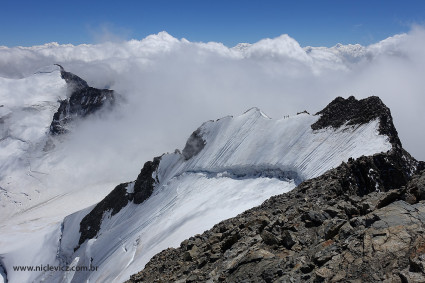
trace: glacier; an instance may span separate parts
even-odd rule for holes
[[[270,119],[256,107],[237,117],[225,117],[215,121],[206,122],[196,131],[197,137],[203,139],[205,146],[194,156],[186,156],[178,151],[163,155],[154,176],[158,181],[151,197],[139,205],[130,202],[112,217],[110,209],[104,212],[100,229],[95,238],[86,241],[78,247],[80,223],[90,210],[78,212],[65,218],[59,253],[64,263],[69,263],[78,258],[78,265],[85,266],[93,265],[99,267],[96,272],[78,272],[71,276],[56,273],[44,274],[44,278],[60,282],[64,277],[73,282],[88,280],[92,282],[112,281],[117,282],[123,281],[143,267],[153,255],[166,248],[179,246],[180,242],[189,237],[203,232],[222,220],[235,216],[249,208],[259,205],[269,197],[289,191],[302,181],[319,176],[328,170],[337,166],[348,159],[390,150],[392,146],[387,137],[378,133],[379,120],[373,120],[366,124],[350,126],[345,125],[337,129],[328,128],[315,131],[310,127],[320,117],[304,113],[277,120]]]

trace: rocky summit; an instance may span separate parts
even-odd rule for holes
[[[113,90],[105,89],[98,89],[89,86],[86,81],[74,74],[66,71],[64,69],[61,65],[55,64],[60,67],[61,77],[66,81],[70,94],[68,98],[60,101],[60,105],[56,113],[54,114],[52,122],[50,126],[50,135],[59,135],[68,132],[67,126],[69,123],[77,118],[82,118],[97,111],[105,105],[112,105],[115,99]]]

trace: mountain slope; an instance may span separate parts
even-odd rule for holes
[[[0,102],[0,145],[0,204],[4,209],[5,213],[0,216],[0,220],[12,214],[29,208],[55,196],[49,195],[49,191],[56,189],[49,186],[52,181],[59,158],[45,151],[51,150],[58,141],[57,135],[67,131],[67,127],[71,127],[71,122],[95,113],[114,103],[115,99],[113,91],[94,88],[88,86],[87,82],[75,75],[64,70],[62,66],[57,67],[53,66],[44,67],[31,76],[19,80],[13,79],[0,78]]]
[[[143,271],[132,276],[128,282],[327,282],[346,282],[352,280],[359,280],[367,282],[423,282],[425,278],[424,250],[425,208],[425,174],[423,163],[418,163],[406,153],[402,154],[393,151],[353,160],[327,172],[321,176],[304,182],[290,192],[271,198],[258,207],[253,208],[234,218],[221,222],[208,231],[185,240],[178,249],[170,248],[153,257]],[[417,168],[418,175],[410,175]]]
[[[42,264],[54,263],[56,259],[56,252],[61,230],[61,222],[65,216],[98,202],[109,192],[111,187],[122,181],[122,178],[115,179],[101,178],[94,180],[92,171],[89,172],[90,178],[89,182],[79,180],[85,172],[74,165],[84,163],[78,156],[83,147],[72,153],[68,141],[72,135],[54,135],[49,131],[54,115],[66,101],[72,100],[79,86],[87,89],[85,80],[56,66],[46,66],[31,76],[20,79],[10,79],[0,78],[0,205],[1,209],[0,220],[0,278],[6,276],[10,282],[31,282],[42,272],[13,272],[13,266],[22,265],[34,266]],[[78,102],[82,103],[81,107],[85,112],[69,113],[73,121],[65,126],[69,127],[80,117],[86,119],[90,115],[95,119],[105,105],[98,106],[96,94],[104,91],[88,87],[89,91],[75,99],[74,107],[78,109]],[[81,119],[79,126],[85,122]]]
[[[58,69],[50,67],[40,72],[20,80],[0,78],[0,99],[1,103],[0,110],[0,200],[4,213],[0,218],[6,217],[13,212],[24,207],[27,202],[38,197],[37,193],[39,181],[45,174],[34,168],[33,157],[37,155],[39,149],[43,147],[47,139],[46,135],[53,116],[59,105],[58,98],[64,96],[66,92],[66,82],[60,78]]]
[[[362,123],[344,123],[338,126],[313,129],[313,125],[324,116],[305,113],[279,120],[271,119],[254,107],[239,117],[227,117],[214,121],[206,122],[191,135],[182,153],[178,152],[161,156],[152,163],[147,163],[136,181],[119,185],[104,200],[94,207],[75,213],[64,220],[59,252],[60,263],[65,265],[98,266],[97,272],[82,272],[71,274],[43,274],[52,281],[67,277],[70,283],[88,279],[96,281],[124,280],[144,266],[153,255],[170,246],[178,246],[182,240],[212,227],[215,223],[234,216],[261,203],[269,197],[289,191],[302,181],[316,177],[350,159],[381,152],[394,151],[396,147],[393,141],[398,139],[395,132],[378,134],[382,122],[392,122],[389,110],[382,103],[375,107],[378,98],[374,97],[360,101],[355,107],[369,106],[377,111],[377,116],[363,117]],[[337,103],[341,107],[355,100],[338,98]]]

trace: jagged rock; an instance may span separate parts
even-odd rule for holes
[[[150,197],[153,191],[155,183],[159,183],[157,177],[153,178],[153,174],[157,169],[160,163],[161,157],[154,157],[153,161],[149,161],[145,163],[142,169],[135,182],[134,187],[134,203],[139,204],[146,200],[146,199]]]
[[[192,280],[191,274],[196,274],[198,282],[385,282],[421,282],[424,275],[425,257],[425,241],[424,237],[425,225],[425,203],[420,201],[420,193],[424,188],[425,170],[412,177],[410,172],[414,171],[419,163],[398,151],[391,151],[387,153],[351,160],[317,178],[306,181],[289,193],[273,197],[258,207],[249,210],[236,217],[220,223],[196,238],[199,242],[195,245],[195,239],[183,242],[179,249],[167,250],[152,258],[142,271],[132,276],[128,282],[166,282]],[[190,260],[184,261],[190,241],[197,252],[190,254]],[[406,203],[407,193],[415,194],[416,203]],[[373,177],[365,173],[371,169],[377,172]],[[376,191],[376,183],[380,183],[380,190]],[[167,266],[159,272],[158,266]],[[204,258],[211,258],[208,262]]]
[[[393,124],[390,110],[385,105],[378,96],[372,96],[358,101],[354,96],[350,96],[349,98],[345,99],[341,97],[337,97],[326,107],[315,115],[321,115],[320,119],[311,126],[313,130],[317,130],[328,127],[338,128],[346,123],[349,125],[359,125],[364,124],[379,118],[380,122],[379,133],[383,135],[388,135],[390,139],[390,142],[398,148],[401,148],[401,144],[396,130]]]
[[[129,201],[133,201],[136,205],[149,198],[153,191],[155,184],[157,181],[152,177],[158,168],[161,157],[156,157],[151,161],[146,162],[137,178],[134,182],[122,183],[116,187],[84,217],[80,223],[80,236],[78,245],[80,245],[89,239],[95,238],[100,228],[103,218],[106,213],[111,212],[110,216],[114,215],[127,205]],[[129,186],[133,186],[133,190],[129,190]]]
[[[80,223],[80,237],[78,245],[80,245],[88,239],[95,238],[100,228],[103,217],[105,213],[110,212],[112,216],[121,210],[127,204],[129,200],[127,196],[127,191],[126,189],[129,183],[124,183],[119,185],[100,202],[94,207],[92,211],[85,216]]]
[[[296,243],[293,236],[292,235],[290,231],[286,230],[282,232],[282,240],[281,242],[283,246],[287,249],[291,249],[295,244]]]
[[[115,100],[114,91],[106,89],[99,89],[88,86],[87,82],[74,74],[65,71],[61,65],[55,64],[60,67],[61,72],[61,76],[66,82],[71,93],[69,97],[61,101],[60,100],[60,105],[56,113],[54,114],[52,122],[50,126],[50,135],[59,135],[68,132],[66,125],[77,118],[82,118],[94,113],[106,105],[113,105]]]

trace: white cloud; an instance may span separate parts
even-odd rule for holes
[[[398,35],[366,47],[358,45],[338,45],[331,48],[301,47],[298,42],[287,35],[230,48],[216,42],[200,43],[175,38],[165,32],[149,36],[141,40],[133,40],[122,42],[109,42],[93,45],[59,45],[54,43],[32,47],[0,48],[0,76],[14,78],[27,76],[44,66],[57,63],[88,81],[92,86],[113,88],[126,99],[114,112],[101,119],[94,117],[83,123],[71,137],[72,143],[67,145],[72,153],[67,157],[74,166],[85,164],[88,170],[80,170],[87,178],[104,174],[120,174],[124,171],[134,179],[144,162],[159,154],[183,147],[186,139],[202,122],[228,115],[239,115],[252,106],[257,106],[270,116],[276,118],[296,113],[305,109],[314,113],[324,107],[335,97],[354,95],[359,99],[376,94],[391,108],[396,125],[405,148],[419,159],[425,159],[425,150],[422,146],[425,140],[421,122],[425,121],[424,102],[425,84],[422,77],[425,72],[425,54],[421,47],[425,42],[425,30],[416,26],[408,34]]]

